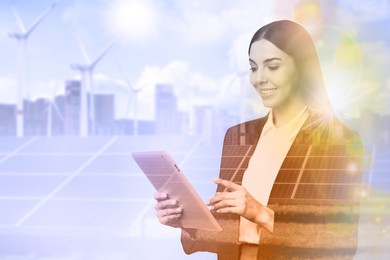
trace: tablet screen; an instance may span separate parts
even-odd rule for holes
[[[162,151],[153,151],[149,152],[136,152],[132,153],[133,158],[157,191],[168,194],[170,198],[177,200],[179,205],[184,209],[180,221],[183,228],[201,229],[215,231],[222,231],[222,228],[204,203],[199,195],[181,171],[169,153]]]

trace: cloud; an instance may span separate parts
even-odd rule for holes
[[[175,15],[169,19],[170,28],[184,40],[186,44],[203,46],[217,44],[229,41],[242,32],[252,32],[267,21],[271,19],[273,11],[274,5],[273,1],[242,1],[238,2],[232,1],[216,1],[216,3],[203,3],[195,2],[187,2],[176,5]]]
[[[229,60],[232,67],[235,72],[241,74],[247,72],[249,72],[248,51],[249,43],[252,37],[252,33],[245,33],[247,34],[242,34],[240,35],[233,41],[232,46],[229,51]]]
[[[17,83],[16,79],[12,78],[3,77],[1,78],[0,79],[0,104],[14,104],[16,103],[17,95]]]
[[[56,95],[63,95],[65,90],[63,81],[53,79],[43,82],[38,82],[31,90],[31,100],[36,100],[40,98],[50,99],[54,99]]]
[[[227,73],[221,77],[217,78],[212,78],[201,73],[193,70],[190,64],[181,60],[177,60],[167,64],[162,67],[146,67],[137,81],[136,85],[145,85],[139,96],[139,105],[138,110],[145,114],[140,117],[150,118],[154,118],[155,87],[156,83],[172,84],[175,96],[178,98],[178,106],[179,110],[188,112],[192,106],[211,106],[215,109],[228,111],[231,115],[239,115],[241,110],[241,106],[245,106],[246,116],[252,118],[260,113],[264,111],[258,96],[252,89],[247,76],[239,75],[236,73]],[[242,90],[245,94],[245,98],[243,95]]]
[[[106,21],[103,10],[106,10],[106,2],[101,0],[97,0],[92,4],[87,1],[73,1],[71,5],[64,7],[61,15],[61,19],[67,28],[73,32],[76,32],[83,40],[85,45],[90,45],[96,44],[97,40],[104,38],[112,37],[113,33],[101,28],[106,28]]]
[[[0,38],[1,42],[3,39],[4,41],[7,36],[8,32],[8,31],[6,27],[2,25],[0,25]]]
[[[104,18],[106,19],[107,29],[118,35],[123,35],[124,38],[128,40],[144,40],[148,39],[157,32],[159,31],[158,29],[161,17],[160,18],[160,13],[157,9],[155,1],[153,4],[150,0],[117,0],[113,1],[110,1],[103,13]]]
[[[154,119],[155,101],[155,88],[156,84],[169,84],[173,86],[174,95],[178,98],[178,109],[181,111],[189,111],[192,106],[211,106],[217,109],[223,109],[228,111],[232,114],[238,115],[240,110],[240,88],[249,86],[242,86],[237,74],[231,73],[217,79],[211,78],[193,70],[189,63],[182,60],[175,60],[161,67],[153,66],[149,66],[145,67],[140,76],[134,82],[134,87],[141,90],[138,95],[138,104],[137,111],[139,111],[138,118],[152,120]],[[133,117],[133,108],[128,111],[127,110],[133,101],[131,92],[124,81],[114,81],[106,77],[100,76],[94,77],[96,92],[114,93],[116,98],[117,117],[124,118]],[[252,109],[253,104],[249,104],[247,111]]]
[[[108,38],[117,37],[121,36],[123,40],[144,42],[154,36],[158,31],[161,17],[160,14],[160,7],[156,3],[149,0],[119,0],[109,1],[97,0],[93,4],[83,1],[75,1],[70,5],[65,8],[61,15],[62,21],[74,31],[76,31],[90,42],[97,38],[95,34],[103,35]]]
[[[367,22],[384,20],[390,18],[390,2],[387,0],[377,0],[363,1],[347,0],[343,0],[339,3],[358,20]]]
[[[95,93],[115,94],[116,118],[134,118],[134,97],[130,88],[141,89],[137,97],[137,110],[139,119],[153,120],[155,113],[155,88],[156,84],[168,84],[172,85],[174,94],[178,101],[178,109],[181,111],[189,112],[192,106],[210,106],[215,109],[228,111],[231,115],[239,115],[243,106],[244,107],[247,118],[252,118],[256,115],[265,111],[258,96],[252,89],[249,83],[248,75],[241,75],[234,72],[226,74],[217,78],[213,78],[194,70],[192,66],[187,62],[183,60],[175,60],[162,66],[146,66],[141,73],[139,77],[135,79],[131,86],[128,86],[125,80],[117,79],[113,79],[106,75],[102,74],[95,74],[94,79]],[[243,90],[246,94],[243,98]]]

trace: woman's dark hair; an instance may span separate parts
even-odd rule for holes
[[[314,113],[325,114],[332,113],[332,109],[327,95],[323,78],[316,50],[312,39],[307,31],[301,26],[294,22],[286,20],[281,20],[270,23],[260,28],[253,36],[249,46],[248,54],[250,53],[251,47],[254,42],[264,39],[269,41],[293,58],[299,74],[300,86],[304,100],[309,110]]]

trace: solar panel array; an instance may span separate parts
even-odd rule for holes
[[[58,256],[63,254],[67,257],[78,256],[82,259],[107,256],[104,259],[130,259],[156,259],[161,257],[169,259],[173,251],[165,249],[168,242],[162,240],[153,252],[148,247],[151,239],[160,239],[166,236],[173,238],[178,252],[183,255],[176,231],[172,232],[160,227],[154,213],[154,189],[141,172],[129,154],[134,151],[163,150],[170,151],[197,188],[203,196],[212,196],[214,188],[210,178],[218,175],[220,146],[206,145],[199,142],[199,137],[189,138],[182,138],[174,136],[157,137],[149,136],[137,137],[96,137],[82,138],[72,137],[50,138],[0,138],[0,238],[2,242],[0,246],[0,255],[16,255],[22,258],[32,254]],[[106,245],[100,248],[92,247],[93,243]],[[58,251],[54,253],[42,241]]]
[[[222,142],[222,137],[216,143],[205,143],[199,137],[155,136],[140,136],[136,137],[98,137],[80,138],[76,137],[46,138],[42,137],[22,138],[0,138],[0,240],[0,258],[25,259],[98,259],[180,259],[184,257],[180,244],[178,231],[160,225],[155,217],[153,196],[154,190],[130,156],[132,151],[165,150],[170,152],[186,175],[205,200],[214,194],[215,186],[211,181],[211,177],[216,177],[219,171]],[[371,203],[363,211],[363,226],[372,232],[367,235],[365,228],[360,233],[363,240],[362,254],[374,246],[372,237],[380,237],[388,242],[390,231],[389,211],[375,211],[377,204]],[[372,170],[364,177],[370,181],[372,193],[379,198],[379,194],[387,194],[390,190],[390,148],[368,148],[372,153]],[[328,183],[349,182],[352,177],[347,174],[339,174],[332,171],[317,174],[307,169],[300,178],[302,189],[296,191],[295,196],[305,196],[305,189],[309,190],[314,180],[324,190],[330,193],[337,192],[330,189]],[[277,181],[276,190],[281,185],[280,196],[289,196],[294,188],[300,172],[292,167],[302,155],[293,155],[297,157],[286,161],[286,169]],[[191,259],[216,259],[210,254],[195,254],[186,258]],[[224,170],[234,174],[236,169],[230,165],[223,165]],[[388,206],[388,200],[376,199],[375,203]],[[242,163],[241,172],[248,162],[247,157]],[[240,148],[245,156],[247,148]],[[237,159],[236,165],[241,162],[242,157]]]
[[[288,153],[281,167],[280,172],[275,180],[275,184],[270,196],[270,203],[289,204],[338,204],[356,200],[360,189],[360,176],[359,171],[360,165],[359,158],[347,154],[344,147],[339,145],[333,145],[325,149],[318,147],[306,145],[295,145],[293,149]],[[255,149],[255,145],[227,145],[224,149],[224,159],[222,162],[221,169],[226,179],[233,180],[239,184],[243,174]]]

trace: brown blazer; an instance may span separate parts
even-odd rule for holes
[[[357,249],[357,225],[359,213],[359,207],[362,143],[360,138],[334,117],[326,118],[314,115],[310,115],[297,135],[280,169],[272,189],[268,206],[275,211],[274,233],[270,234],[266,230],[262,230],[261,239],[258,248],[258,259],[324,258],[335,259],[352,259]],[[234,182],[241,184],[243,174],[247,166],[267,119],[263,118],[247,122],[231,127],[225,134],[220,171],[220,178],[229,180],[238,167],[242,163]],[[238,237],[239,217],[234,214],[221,214],[213,213],[223,228],[224,232],[212,232],[200,230],[183,230],[181,239],[184,251],[189,254],[199,251],[205,251],[217,253],[219,259],[239,259],[240,251],[240,244]],[[223,189],[218,187],[217,192]]]

